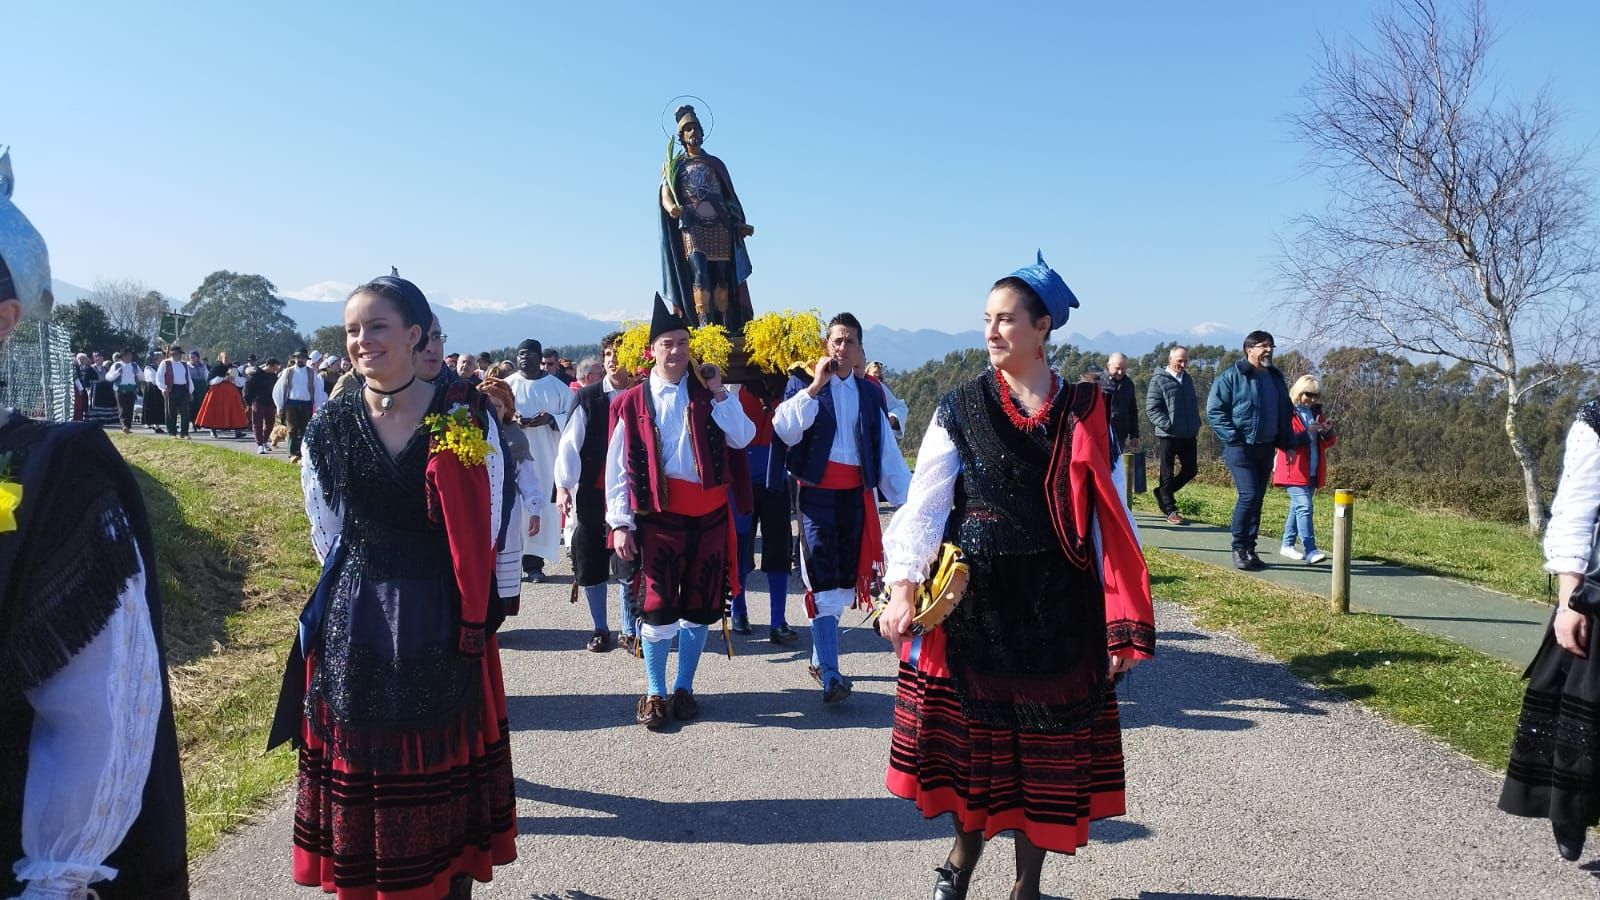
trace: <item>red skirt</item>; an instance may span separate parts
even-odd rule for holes
[[[194,421],[195,427],[214,430],[244,430],[252,427],[249,418],[245,411],[240,390],[233,384],[225,381],[208,387]]]
[[[356,769],[337,756],[303,723],[294,827],[293,880],[300,885],[317,886],[343,900],[441,900],[449,895],[452,878],[465,874],[480,882],[492,881],[492,868],[515,860],[516,814],[506,704],[497,641],[489,635],[483,661],[481,729],[455,731],[467,734],[445,760],[430,766],[384,771]]]
[[[1125,813],[1124,770],[1118,710],[1114,692],[1108,690],[1104,709],[1088,727],[1072,732],[1051,734],[1026,732],[977,724],[964,716],[946,664],[944,629],[935,630],[903,645],[898,680],[887,787],[892,794],[913,801],[926,818],[952,813],[961,831],[982,831],[987,840],[1004,831],[1017,830],[1042,849],[1071,855],[1088,842],[1089,822]]]

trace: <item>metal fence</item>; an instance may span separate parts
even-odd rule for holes
[[[33,418],[60,422],[70,420],[72,413],[73,359],[67,330],[49,323],[28,321],[19,324],[0,350],[0,408],[14,408]]]

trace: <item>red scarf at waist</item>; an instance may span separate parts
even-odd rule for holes
[[[678,515],[697,517],[708,515],[729,504],[729,488],[723,485],[707,489],[701,483],[667,477],[666,511]],[[728,547],[727,555],[729,588],[731,593],[737,595],[740,590],[737,537],[730,511],[728,525],[726,530]]]

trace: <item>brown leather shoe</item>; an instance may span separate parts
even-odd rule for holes
[[[668,701],[663,697],[647,695],[640,698],[637,706],[636,721],[648,729],[657,730],[664,728],[668,720]]]
[[[587,651],[595,653],[603,653],[612,650],[612,640],[609,631],[604,631],[596,630],[587,644]]]
[[[617,641],[617,645],[629,655],[634,657],[638,652],[637,638],[633,635],[623,634],[618,636]]]
[[[670,702],[673,715],[677,720],[684,721],[692,719],[699,714],[699,706],[692,693],[684,689],[676,689],[673,694]]]

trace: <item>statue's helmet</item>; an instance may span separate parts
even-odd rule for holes
[[[677,131],[680,135],[687,124],[691,121],[700,126],[703,134],[704,128],[693,106],[686,104],[677,108],[674,114]]]
[[[8,147],[0,147],[0,300],[16,299],[21,302],[24,316],[48,320],[53,304],[53,296],[47,248],[42,236],[23,213],[12,203],[11,198],[15,182]]]

